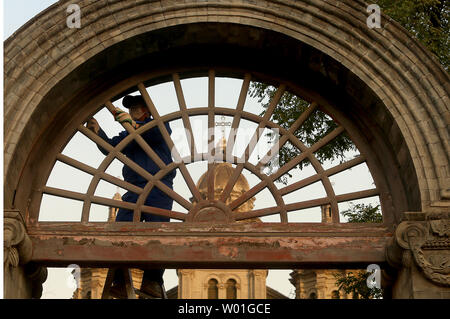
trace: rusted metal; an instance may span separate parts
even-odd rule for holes
[[[233,121],[231,125],[231,128],[227,142],[226,149],[224,153],[225,159],[230,157],[235,144],[236,136],[241,117],[241,113],[244,107],[244,106],[248,91],[251,77],[250,74],[246,74],[242,85],[238,101],[236,108],[236,114],[233,118]],[[233,188],[236,182],[239,175],[237,172],[243,170],[236,169],[223,190],[219,200],[225,202]]]
[[[192,204],[161,182],[160,178],[177,167],[186,166],[182,160],[177,164],[165,165],[157,175],[153,176],[125,156],[121,151],[131,140],[138,138],[143,131],[156,125],[160,127],[166,142],[173,146],[173,142],[163,124],[164,119],[159,116],[144,86],[140,82],[138,86],[155,119],[155,123],[136,130],[124,122],[124,127],[132,134],[114,148],[82,125],[78,129],[89,138],[110,152],[97,170],[61,154],[56,157],[71,165],[78,167],[94,176],[89,187],[87,194],[55,189],[50,187],[43,187],[43,192],[54,195],[84,201],[82,216],[83,224],[89,220],[90,203],[105,204],[115,207],[122,207],[135,210],[134,222],[139,222],[141,212],[153,212],[160,215],[182,220],[187,219],[183,213],[155,209],[143,206],[143,201],[155,185],[189,211],[193,208]],[[262,175],[257,172],[257,167],[247,162],[238,164],[222,195],[226,195],[228,188],[233,186],[244,166],[260,178],[262,181],[229,205],[232,211],[265,188],[269,188],[278,206],[243,213],[239,219],[268,216],[279,213],[282,224],[287,222],[287,211],[317,206],[330,203],[333,211],[333,222],[337,223],[339,219],[337,207],[337,202],[377,195],[378,191],[372,190],[342,195],[336,197],[328,178],[329,176],[359,163],[360,159],[353,160],[325,171],[312,153],[329,142],[344,131],[342,127],[338,127],[311,147],[307,148],[298,140],[293,143],[298,143],[303,152],[275,173],[269,176]],[[95,189],[102,176],[128,190],[137,191],[140,195],[138,202],[134,204],[122,203],[114,204],[113,200],[94,196]],[[145,188],[136,190],[125,182],[119,182],[104,172],[115,157],[149,181]],[[318,174],[299,182],[279,191],[273,184],[274,180],[288,171],[305,158],[309,158]],[[322,180],[327,193],[327,198],[303,201],[285,206],[282,195],[304,187],[317,180]],[[206,109],[189,109],[172,116],[185,117],[189,114],[206,112],[211,119],[211,105]],[[271,103],[271,110],[262,121],[268,124],[267,119],[273,111],[285,89],[282,85]],[[284,131],[286,136],[291,134],[295,127],[299,126],[315,108],[315,104],[312,104],[310,112],[299,117],[289,131]],[[198,192],[187,170],[183,176],[194,194]],[[209,79],[210,103],[213,103],[214,75],[210,72]],[[112,103],[106,103],[111,112],[115,111]],[[243,83],[241,98],[244,90],[248,90],[247,83]],[[244,111],[237,117],[246,116]],[[147,143],[142,140],[146,147],[151,150]],[[148,150],[147,154],[153,158],[152,154]],[[246,152],[251,153],[248,146]],[[241,99],[241,104],[245,100]],[[239,107],[244,107],[239,103]],[[211,190],[214,185],[210,185]]]
[[[275,94],[271,100],[269,105],[265,113],[263,118],[261,118],[257,128],[254,133],[251,139],[244,152],[242,157],[233,174],[222,193],[222,198],[227,198],[242,171],[244,166],[243,163],[247,162],[251,154],[256,146],[257,142],[263,133],[263,129],[260,129],[265,127],[285,91],[286,87],[282,84],[277,90]],[[238,207],[237,205],[232,208]]]
[[[196,147],[192,128],[190,120],[186,112],[187,109],[185,100],[180,81],[179,75],[176,73],[172,75],[172,76],[175,89],[177,97],[179,104],[180,110],[182,113],[182,119],[186,134],[187,141],[189,146],[191,157],[192,159],[198,158],[198,152]],[[198,190],[193,182],[191,178],[186,181],[191,192],[197,202],[201,201],[201,196]],[[188,174],[183,173],[183,177],[184,176]],[[181,161],[184,163],[184,160]]]
[[[192,208],[192,204],[159,180],[159,179],[175,168],[173,165],[166,165],[154,176],[149,173],[144,169],[131,160],[119,151],[127,145],[127,144],[133,140],[133,136],[128,136],[120,143],[115,147],[113,147],[88,129],[80,125],[79,130],[89,138],[109,152],[108,157],[107,155],[100,166],[97,171],[104,172],[113,160],[115,157],[124,164],[128,166],[144,178],[155,185],[162,191],[188,210]],[[137,130],[139,134],[142,132],[143,127]],[[146,197],[148,194],[142,193],[140,196]],[[153,123],[149,128],[153,127],[156,123]],[[147,146],[147,147],[151,149],[145,141],[143,141]],[[151,189],[147,188],[148,193]],[[125,123],[126,126],[129,123]],[[127,190],[131,189],[126,188]]]
[[[215,155],[215,117],[215,74],[214,70],[209,70],[208,75],[208,120],[208,124],[207,139],[208,143],[207,148],[208,148],[207,179],[207,198],[210,200],[214,200],[214,184],[213,163],[212,159]]]
[[[78,169],[91,175],[99,174],[99,177],[104,180],[115,185],[131,191],[137,194],[142,194],[143,189],[123,180],[109,174],[105,172],[98,171],[98,170],[88,165],[78,161],[63,154],[58,154],[56,158],[57,160],[62,162],[68,165]]]
[[[279,149],[284,146],[284,145],[295,133],[298,129],[310,116],[317,108],[317,103],[313,102],[295,121],[288,130],[289,134],[282,135],[279,140],[278,145],[276,144],[263,156],[257,165],[256,165],[258,169],[262,167],[265,163],[267,163],[272,159],[274,155],[278,153]]]
[[[322,267],[348,267],[354,264],[385,263],[385,244],[392,235],[384,227],[348,224],[340,224],[339,227],[320,224],[291,224],[287,227],[281,224],[252,224],[212,225],[185,223],[92,223],[85,224],[75,223],[40,223],[38,227],[31,227],[28,231],[34,247],[32,261],[50,266],[62,266],[74,263],[84,266],[108,266],[126,264],[130,267],[146,265],[152,267],[163,266],[167,268],[177,267],[188,268],[283,268]]]
[[[238,100],[236,107],[236,112],[234,116],[233,115],[233,120],[231,125],[231,129],[227,141],[226,150],[227,156],[231,155],[234,148],[236,137],[237,130],[240,122],[248,91],[250,84],[251,76],[248,72],[244,75],[244,79],[241,88]],[[221,200],[225,201],[226,197],[225,188],[222,193]],[[230,184],[230,192],[232,188]]]
[[[326,170],[321,174],[316,174],[303,179],[296,182],[280,189],[280,192],[283,196],[302,188],[312,184],[320,180],[322,177],[324,175],[329,177],[333,175],[360,164],[364,162],[365,160],[364,156],[360,155],[360,156],[331,168]]]
[[[167,129],[162,121],[160,121],[160,116],[144,85],[142,83],[138,83],[138,88],[146,103],[154,120],[156,120],[158,124],[158,127],[162,135],[165,142],[171,150],[171,153],[175,160],[175,162],[180,163],[179,168],[186,183],[189,189],[195,198],[200,198],[198,191],[195,186],[195,184],[190,174],[187,169],[185,164],[182,160],[177,148],[170,135]],[[142,203],[145,201],[145,197],[142,197],[142,201]]]
[[[94,176],[85,194],[44,186],[38,189],[39,196],[44,193],[82,201],[83,205],[81,223],[50,223],[36,222],[37,212],[33,211],[28,229],[34,245],[33,261],[51,266],[75,263],[82,265],[106,266],[126,264],[130,267],[134,265],[193,268],[211,267],[224,268],[291,268],[331,266],[347,267],[351,264],[383,263],[385,242],[392,236],[384,225],[355,225],[339,223],[338,202],[352,200],[382,194],[378,188],[335,196],[329,177],[365,161],[367,157],[362,156],[326,170],[313,154],[346,130],[339,126],[312,146],[307,146],[295,137],[295,132],[320,106],[315,101],[287,129],[269,120],[288,86],[284,82],[280,84],[263,117],[243,110],[252,75],[245,74],[236,108],[215,107],[215,69],[208,70],[208,107],[187,108],[178,73],[171,73],[180,110],[163,116],[159,114],[142,80],[133,84],[141,93],[154,120],[136,129],[128,123],[121,124],[130,134],[114,147],[81,124],[77,130],[109,152],[97,169],[59,153],[55,155],[56,159]],[[273,149],[256,165],[251,164],[248,160],[257,143],[250,143],[246,148],[242,157],[230,156],[235,142],[235,133],[242,118],[258,124],[251,141],[258,142],[264,128],[277,129],[282,136],[278,147],[282,147],[288,141],[300,150],[300,154],[269,176],[261,172],[262,162],[272,156]],[[234,171],[219,197],[215,198],[213,167],[216,149],[214,142],[215,115],[233,116],[232,128],[222,160],[236,163]],[[134,210],[133,222],[123,223],[88,223],[91,203]],[[322,205],[331,205],[332,223],[290,224],[287,212]],[[173,151],[175,162],[166,165],[140,135],[153,127],[158,127],[166,143]],[[124,202],[93,195],[101,179],[140,195],[136,203]],[[142,189],[110,175],[105,172],[115,158],[149,181]],[[132,141],[137,142],[148,156],[162,169],[153,176],[121,152]],[[316,174],[280,189],[273,182],[306,159],[311,162]],[[199,154],[196,148],[189,116],[203,115],[208,117],[208,153]],[[164,123],[179,119],[183,121],[191,154],[182,159]],[[145,206],[144,202],[153,187],[157,187],[189,212],[185,213]],[[295,203],[285,204],[283,196],[318,181],[322,182],[326,192],[326,197],[311,200],[303,199]],[[185,164],[199,159],[208,159],[207,192],[204,198],[195,184]],[[193,196],[192,203],[161,182],[161,177],[178,168]],[[244,168],[262,180],[229,204],[225,203]],[[266,187],[275,198],[276,206],[234,213],[243,204]],[[139,223],[142,212],[177,219],[184,223]],[[240,221],[279,214],[281,223],[244,223]],[[113,115],[115,107],[109,99],[104,104]]]

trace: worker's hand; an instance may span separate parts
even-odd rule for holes
[[[99,128],[100,128],[98,123],[95,118],[94,119],[93,117],[89,119],[86,124],[86,127],[92,131],[96,134],[98,134]]]
[[[118,108],[116,108],[115,116],[115,120],[119,122],[120,123],[128,122],[131,124],[132,124],[132,120],[131,115],[125,112]]]
[[[133,121],[131,116],[130,114],[125,112],[118,108],[116,108],[115,115],[115,120],[119,122],[120,123],[128,122],[129,123],[136,129],[138,126],[135,121]]]

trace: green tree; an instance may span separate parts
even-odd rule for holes
[[[380,298],[382,295],[382,290],[375,287],[369,288],[367,284],[367,279],[370,273],[365,271],[359,271],[355,273],[350,272],[346,274],[336,273],[334,275],[336,279],[336,286],[337,286],[346,293],[362,299]],[[348,222],[353,223],[362,223],[367,222],[378,223],[382,223],[382,215],[379,209],[381,205],[372,206],[372,204],[364,205],[366,204],[356,204],[350,203],[350,208],[340,213],[344,216],[348,218]]]
[[[450,17],[450,1],[444,0],[399,0],[395,1],[391,0],[372,0],[372,3],[378,4],[384,13],[399,23],[434,54],[445,69],[449,72],[450,62],[450,27],[449,23]]]
[[[347,210],[341,212],[342,215],[347,218],[350,223],[382,223],[382,215],[379,210],[380,206],[379,204],[374,207],[370,204],[367,205],[363,204],[356,204],[350,203],[350,208]]]
[[[373,0],[369,3],[375,3],[379,5],[383,13],[389,16],[399,23],[435,55],[444,68],[448,71],[450,66],[450,31],[449,27],[450,13],[450,1],[442,0]],[[317,109],[294,134],[307,146],[312,145],[336,128],[337,124],[326,114]],[[272,115],[271,120],[277,123],[284,128],[289,128],[300,115],[309,107],[309,103],[296,96],[286,92]],[[366,280],[369,274],[365,271],[354,274],[350,273],[346,275],[337,274],[337,285],[347,293],[354,293],[364,298],[379,298],[382,292],[367,288]],[[335,160],[344,161],[346,157],[346,152],[356,150],[355,146],[346,134],[342,134],[315,153],[318,160],[322,163],[328,160]],[[382,216],[379,210],[379,205],[375,206],[360,204],[351,206],[349,210],[341,212],[350,222],[382,222]],[[262,83],[252,82],[250,88],[250,95],[257,98],[267,110],[270,99],[274,96],[276,89],[272,86]],[[301,152],[291,144],[287,143],[280,149],[278,158],[280,168]],[[306,159],[297,166],[300,170],[311,163]],[[280,178],[278,182],[286,183],[290,173]],[[268,167],[273,170],[276,167]]]
[[[309,117],[293,134],[307,146],[311,146],[335,129],[338,125],[333,119],[322,111],[317,108]],[[289,129],[298,117],[309,107],[309,103],[299,97],[285,91],[277,107],[272,114],[271,121],[275,122],[285,129]],[[356,147],[346,133],[342,133],[332,141],[318,150],[315,154],[316,158],[322,163],[328,160],[338,160],[342,163],[346,158],[346,152],[351,151],[355,151]],[[263,83],[255,82],[251,82],[250,89],[250,96],[257,99],[265,109],[259,116],[263,116],[269,105],[270,101],[276,93],[276,87]],[[277,157],[280,168],[293,158],[301,153],[299,149],[288,142],[279,149],[278,158]],[[309,160],[305,159],[296,166],[299,169],[311,164]],[[288,178],[292,175],[288,173],[276,181],[286,184]],[[274,167],[269,163],[269,171],[278,167]]]
[[[336,279],[336,285],[340,290],[344,291],[347,295],[351,295],[354,299],[378,299],[382,297],[382,289],[374,287],[370,289],[367,284],[367,279],[371,273],[363,271],[359,271],[354,274],[351,271],[346,274],[336,273],[334,275]]]
[[[431,51],[446,70],[449,71],[450,63],[450,1],[442,0],[371,0],[379,5],[383,13],[389,16],[400,24]],[[312,145],[336,127],[336,123],[322,111],[316,111],[294,134],[307,145]],[[285,128],[289,127],[308,106],[307,102],[296,96],[286,92],[281,100],[280,105],[275,111],[272,118]],[[346,134],[342,134],[333,141],[318,151],[316,155],[320,162],[328,160],[343,160],[345,152],[355,150],[355,147]],[[250,89],[251,96],[258,97],[260,101],[273,97],[276,89],[272,86],[266,84],[253,82]],[[280,167],[301,152],[290,144],[286,144],[280,151],[278,160]],[[297,166],[301,168],[310,164],[308,160],[305,160]],[[281,177],[279,181],[286,183],[288,175]],[[262,105],[268,107],[268,102]]]
[[[378,4],[383,12],[399,23],[434,54],[448,72],[450,64],[450,31],[449,27],[450,13],[450,1],[440,0],[373,0],[373,3]],[[312,145],[336,128],[337,124],[326,114],[320,110],[316,110],[295,133],[295,136],[308,146]],[[294,122],[308,107],[309,103],[297,96],[286,92],[281,99],[279,105],[273,113],[271,120],[277,123],[284,128],[288,129]],[[339,136],[316,152],[315,156],[322,163],[328,160],[335,160],[344,161],[346,152],[357,150],[355,146],[345,133]],[[267,110],[270,100],[276,92],[276,88],[268,84],[252,82],[250,88],[250,95],[257,98]],[[286,143],[279,151],[277,159],[280,167],[287,163],[291,159],[301,153],[298,149],[290,143]],[[288,178],[292,175],[288,173],[276,181],[286,184]],[[297,167],[301,169],[311,163],[306,158]],[[269,163],[269,173],[276,168]]]

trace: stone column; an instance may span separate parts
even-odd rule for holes
[[[392,298],[417,298],[450,299],[450,212],[436,213],[409,212],[404,214],[404,219],[398,226],[392,239],[386,250],[386,256],[389,264],[398,270],[397,277],[393,284],[392,291]]]
[[[315,293],[317,298],[319,296],[317,286],[318,282],[317,277],[317,271],[310,269],[301,269],[299,270],[297,269],[290,273],[291,278],[289,280],[295,288],[296,295],[296,299],[309,299],[311,293]]]
[[[40,298],[42,294],[42,283],[47,279],[47,269],[38,265],[29,262],[32,255],[32,244],[30,239],[26,232],[22,216],[18,210],[5,210],[4,214],[4,297],[6,299],[15,299]]]
[[[193,282],[193,276],[194,274],[192,269],[177,269],[177,274],[179,278],[178,293],[178,299],[189,299],[194,298],[191,294],[192,291],[194,287]],[[203,288],[207,290],[207,285]],[[207,292],[206,294],[206,299],[207,297]]]
[[[220,281],[218,284],[218,299],[226,299],[226,286],[224,282]]]
[[[289,281],[295,288],[295,295],[296,293],[295,299],[300,299],[300,292],[298,276],[299,276],[298,271],[299,270],[295,269],[289,274],[290,276]]]
[[[267,299],[266,281],[268,273],[268,271],[266,270],[253,270],[254,276],[254,298],[257,299]]]

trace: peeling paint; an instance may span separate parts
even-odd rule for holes
[[[234,259],[238,256],[238,252],[239,252],[238,248],[234,247],[229,247],[221,246],[223,247],[219,247],[218,251],[220,255],[222,255],[226,257]]]
[[[105,226],[93,225],[55,225],[29,229],[29,234],[33,244],[33,254],[32,261],[48,265],[67,265],[71,263],[82,265],[105,265],[120,264],[141,265],[146,264],[161,265],[167,268],[193,267],[198,268],[257,268],[262,266],[275,268],[298,267],[305,265],[367,263],[385,263],[384,247],[391,236],[381,228],[356,227],[352,225],[342,225],[331,233],[324,233],[324,229],[332,229],[328,226],[289,226],[288,230],[297,230],[280,234],[281,226],[268,226],[269,232],[262,232],[259,228],[246,225],[247,232],[235,232],[244,229],[240,226],[236,227],[188,225],[163,225],[159,227],[141,224],[109,225]],[[299,231],[307,228],[307,232]]]

